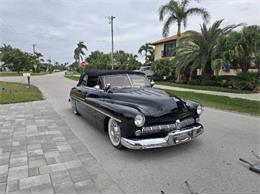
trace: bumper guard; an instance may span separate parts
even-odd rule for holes
[[[178,130],[174,132],[170,132],[166,137],[157,138],[143,139],[133,139],[121,138],[121,142],[124,147],[131,149],[138,150],[145,149],[158,148],[167,147],[184,143],[189,141],[200,135],[204,132],[204,129],[202,125],[198,125],[191,128],[182,130]]]

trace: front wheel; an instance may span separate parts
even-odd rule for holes
[[[114,147],[118,149],[122,149],[123,147],[121,143],[121,131],[120,127],[117,122],[113,119],[109,119],[108,126],[108,132],[110,140],[110,141]]]

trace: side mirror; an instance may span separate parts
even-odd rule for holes
[[[111,84],[109,83],[105,86],[104,91],[108,91],[111,87]]]
[[[151,83],[151,87],[152,87],[156,84],[155,83],[153,80],[149,83]]]

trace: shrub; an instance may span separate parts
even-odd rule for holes
[[[222,87],[227,88],[232,87],[232,83],[228,80],[219,80],[221,81],[217,81],[218,85]]]
[[[154,73],[153,78],[153,79],[158,80],[164,80],[163,77],[166,76],[166,80],[175,80],[175,68],[173,64],[173,61],[169,59],[159,59],[161,60],[157,60],[152,63],[152,69]]]
[[[257,74],[255,73],[246,72],[241,72],[243,73],[239,73],[237,76],[233,76],[227,75],[220,76],[216,79],[218,80],[218,84],[223,87],[229,87],[240,90],[251,90],[251,91],[255,89],[256,88],[257,80]]]
[[[254,90],[256,88],[256,84],[255,83],[251,81],[241,80],[234,80],[232,83],[232,87],[239,90]]]
[[[203,85],[213,86],[217,86],[218,84],[216,80],[202,80],[200,84]]]
[[[237,75],[238,79],[249,81],[254,82],[258,81],[257,80],[257,74],[255,73],[246,72],[242,72]]]
[[[196,79],[191,79],[193,80],[189,80],[187,83],[187,84],[194,85],[200,85],[200,80]]]
[[[237,76],[229,75],[221,75],[223,76],[218,76],[217,79],[219,81],[225,80],[229,81],[233,80],[237,80]]]
[[[233,80],[232,83],[233,88],[241,90],[254,90],[256,88],[257,80],[257,75],[254,73],[246,72],[242,73],[244,72],[237,74],[237,79]]]

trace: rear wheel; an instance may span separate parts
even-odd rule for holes
[[[110,140],[110,141],[114,147],[118,149],[122,149],[123,147],[121,143],[121,131],[120,127],[117,122],[117,121],[113,119],[109,119],[108,124],[108,132]]]

